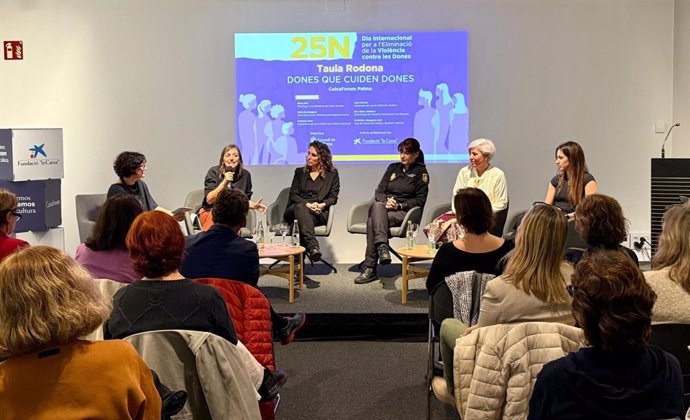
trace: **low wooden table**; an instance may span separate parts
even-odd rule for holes
[[[402,265],[402,304],[407,304],[408,283],[409,279],[426,278],[429,272],[426,268],[414,265],[412,263],[431,260],[436,256],[436,249],[432,253],[426,244],[422,245],[417,245],[412,248],[406,246],[395,249],[403,258]]]
[[[303,255],[305,248],[301,246],[297,246],[276,244],[264,244],[258,248],[259,258],[269,258],[288,263],[288,266],[279,266],[275,268],[260,266],[260,276],[269,274],[287,279],[289,286],[289,303],[294,303],[294,282],[295,274],[299,273],[299,289],[302,290],[304,285],[303,278]]]

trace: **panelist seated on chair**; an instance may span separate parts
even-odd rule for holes
[[[251,174],[244,166],[242,154],[238,146],[231,144],[224,147],[221,153],[219,164],[209,168],[204,181],[204,198],[201,207],[198,212],[201,223],[201,227],[203,231],[207,231],[213,223],[211,211],[219,193],[224,189],[236,189],[244,192],[249,200],[249,208],[263,212],[267,209],[260,198],[257,202],[251,201],[252,193],[253,195]]]
[[[498,263],[514,246],[513,242],[493,235],[488,232],[496,219],[488,196],[481,189],[469,187],[458,190],[454,198],[455,215],[459,225],[464,229],[465,234],[460,238],[442,245],[435,256],[426,281],[427,290],[431,293],[439,284],[444,283],[446,278],[458,272],[471,271],[488,274],[500,275],[502,270]]]
[[[584,151],[578,143],[572,141],[568,141],[558,146],[555,153],[558,174],[552,178],[547,189],[546,197],[544,201],[559,208],[568,214],[573,213],[577,204],[585,197],[597,193],[597,183],[593,176],[589,173],[586,163]]]
[[[10,358],[0,364],[0,417],[5,420],[42,419],[83,419],[87,418],[153,420],[161,420],[161,399],[156,389],[150,370],[131,345],[118,340],[108,341],[90,341],[79,339],[98,328],[110,313],[110,305],[101,294],[90,274],[59,249],[43,246],[20,250],[4,260],[0,267],[0,316],[5,322],[0,323],[0,347],[2,355]]]
[[[233,189],[223,189],[217,196],[212,212],[214,223],[209,230],[188,238],[180,271],[185,276],[190,279],[203,278],[222,278],[244,282],[258,289],[259,267],[259,256],[256,244],[238,235],[241,228],[245,226],[249,207],[248,199],[243,192]],[[287,344],[293,340],[295,332],[302,327],[306,319],[304,313],[297,313],[291,318],[280,317],[271,307],[271,318],[273,330],[278,336],[283,344]]]
[[[388,239],[389,227],[400,225],[408,210],[418,206],[424,207],[428,193],[430,180],[424,161],[424,157],[417,139],[407,138],[398,145],[398,150],[400,154],[400,162],[389,165],[375,191],[374,202],[370,207],[367,222],[367,243],[363,268],[362,272],[355,278],[355,283],[363,284],[378,280],[377,271],[377,263],[388,265],[391,261]]]
[[[184,236],[173,218],[160,212],[145,212],[136,218],[127,236],[129,254],[135,269],[143,278],[119,290],[113,297],[113,310],[104,327],[104,339],[122,338],[138,333],[168,329],[204,331],[218,335],[237,347],[248,374],[262,399],[267,400],[274,399],[287,377],[281,370],[273,373],[263,367],[238,339],[224,301],[219,292],[211,286],[195,283],[181,275],[178,270],[184,249]]]
[[[653,333],[651,323],[656,295],[646,282],[640,269],[624,253],[614,250],[597,250],[584,256],[575,268],[569,291],[572,295],[572,314],[583,331],[589,346],[545,364],[537,377],[529,404],[529,420],[564,418],[573,419],[676,419],[685,417],[682,370],[677,358],[657,347],[649,344],[650,337]]]
[[[118,194],[106,200],[100,210],[92,232],[85,242],[79,245],[76,251],[75,260],[90,272],[96,279],[108,279],[126,283],[130,283],[142,277],[135,272],[130,260],[126,246],[126,236],[134,220],[142,211],[140,204],[133,196],[124,194]]]
[[[169,210],[159,206],[151,194],[146,184],[143,180],[146,174],[147,169],[147,163],[146,158],[142,153],[125,151],[121,153],[117,156],[113,166],[115,172],[118,177],[118,181],[110,186],[107,192],[107,198],[111,198],[115,195],[124,193],[132,196],[137,199],[144,211],[157,210],[163,211],[172,214]]]
[[[337,203],[340,186],[338,170],[333,165],[331,153],[328,145],[318,141],[314,141],[310,143],[306,158],[306,165],[302,168],[296,168],[289,193],[289,200],[284,215],[284,220],[292,225],[294,219],[298,221],[301,245],[306,249],[307,254],[312,261],[319,261],[322,255],[314,231],[315,226],[326,225],[330,207]]]
[[[463,167],[459,172],[452,190],[451,199],[451,211],[438,217],[428,226],[430,232],[435,234],[436,241],[446,242],[445,234],[451,229],[458,229],[456,224],[445,227],[445,221],[453,217],[456,209],[455,198],[457,191],[463,188],[472,187],[482,190],[490,200],[492,211],[496,213],[508,208],[508,193],[507,182],[503,171],[490,163],[496,152],[496,147],[490,139],[479,138],[471,142],[468,149],[470,165]]]
[[[510,323],[539,321],[544,322],[555,322],[574,325],[569,296],[566,289],[573,271],[572,267],[562,259],[565,246],[567,230],[567,219],[564,213],[555,207],[541,203],[534,206],[528,211],[518,228],[515,243],[515,248],[508,256],[508,262],[502,275],[488,282],[480,304],[478,322],[475,326],[469,326],[454,318],[444,319],[440,332],[442,357],[444,364],[444,378],[433,378],[432,385],[434,392],[441,401],[451,403],[454,393],[453,352],[457,338],[468,334],[478,327]]]

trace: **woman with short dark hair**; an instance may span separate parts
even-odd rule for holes
[[[460,238],[442,245],[439,249],[432,263],[426,282],[427,291],[431,294],[438,285],[444,283],[447,276],[463,271],[475,271],[480,273],[500,275],[502,270],[498,266],[500,261],[513,247],[513,243],[493,235],[488,231],[493,225],[495,218],[490,200],[483,190],[476,188],[465,188],[458,190],[454,198],[455,206],[455,215],[459,225],[465,230],[465,234]]]
[[[146,184],[143,180],[145,176],[147,168],[147,164],[145,156],[142,153],[125,151],[119,154],[116,159],[113,166],[115,172],[118,177],[118,181],[110,186],[107,193],[107,197],[109,198],[117,194],[126,194],[134,196],[138,201],[144,211],[154,210],[159,208],[159,206],[151,194]]]
[[[54,248],[38,246],[21,250],[6,259],[0,266],[0,318],[6,322],[0,322],[0,354],[10,358],[0,364],[0,405],[3,419],[53,418],[57,419],[98,418],[156,420],[161,419],[161,401],[149,369],[131,345],[118,340],[90,342],[78,339],[99,327],[108,315],[111,306],[102,296],[89,273],[63,252]]]
[[[399,226],[410,209],[418,206],[424,207],[428,194],[430,178],[424,162],[424,155],[416,138],[408,138],[397,145],[401,161],[389,165],[375,191],[374,202],[370,207],[367,222],[367,242],[362,272],[353,280],[357,284],[364,284],[378,280],[377,271],[377,264],[387,265],[391,263],[390,250],[388,240],[389,226]]]
[[[639,266],[637,255],[630,249],[619,245],[627,239],[627,223],[620,205],[613,197],[601,194],[593,194],[586,197],[577,204],[575,214],[575,228],[587,245],[588,249],[571,248],[565,251],[565,259],[575,265],[585,252],[590,252],[596,249],[608,249],[617,250],[625,253]]]
[[[142,211],[140,204],[133,196],[124,194],[118,194],[106,200],[100,210],[92,232],[85,242],[79,245],[74,259],[85,268],[96,278],[113,280],[126,283],[130,283],[141,278],[133,269],[126,247],[125,240],[133,221]]]
[[[587,340],[591,346],[546,364],[538,375],[530,401],[529,419],[552,419],[557,418],[580,419],[667,419],[684,417],[682,373],[677,359],[657,347],[648,345],[651,329],[652,309],[657,295],[647,284],[642,273],[629,257],[615,250],[597,250],[584,256],[575,268],[571,287],[573,316],[584,331]]]

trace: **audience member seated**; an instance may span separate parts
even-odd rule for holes
[[[222,278],[244,282],[258,288],[259,268],[258,250],[255,243],[243,238],[238,235],[239,230],[246,225],[246,219],[249,208],[249,203],[245,194],[240,191],[224,189],[219,193],[212,211],[212,215],[214,223],[209,230],[189,238],[185,247],[185,253],[180,270],[183,275],[190,279],[203,278]],[[306,319],[304,313],[297,313],[291,318],[280,317],[271,307],[271,319],[273,329],[280,339],[282,344],[288,344],[293,340],[296,332],[303,326]]]
[[[207,231],[213,224],[211,212],[217,196],[219,192],[226,188],[233,189],[237,189],[244,192],[250,200],[249,207],[262,212],[266,211],[266,206],[261,203],[261,199],[257,202],[250,201],[253,193],[252,188],[251,174],[244,166],[241,151],[237,145],[231,144],[224,147],[221,153],[219,164],[210,168],[206,175],[204,183],[204,197],[201,208],[199,210],[199,217],[203,231]]]
[[[125,283],[130,283],[141,278],[133,269],[125,243],[126,236],[133,221],[142,211],[140,204],[133,196],[124,194],[118,194],[106,200],[100,210],[91,235],[85,242],[79,245],[76,251],[75,260],[90,272],[95,278],[113,280]]]
[[[30,246],[27,242],[10,236],[14,232],[17,222],[21,219],[21,215],[18,211],[18,202],[14,193],[0,187],[0,261],[18,249],[23,247]]]
[[[60,250],[43,246],[24,249],[8,257],[0,266],[0,319],[6,320],[0,324],[0,354],[11,357],[0,365],[0,404],[3,420],[38,419],[75,419],[98,418],[156,420],[161,419],[161,401],[149,369],[131,345],[118,340],[108,341],[83,341],[78,339],[98,328],[109,313],[109,303],[100,295],[92,278],[85,270]]]
[[[584,253],[591,252],[595,249],[606,249],[617,250],[625,253],[639,266],[638,258],[634,251],[619,244],[627,239],[627,221],[624,217],[620,204],[612,197],[601,194],[594,194],[586,197],[576,206],[575,219],[575,228],[581,237],[587,244],[587,249],[571,248],[566,250],[565,258],[572,264],[577,264]]]
[[[141,332],[170,329],[203,331],[218,335],[239,348],[250,377],[263,400],[274,399],[287,377],[283,371],[272,373],[259,364],[251,354],[237,339],[233,324],[220,293],[210,286],[195,283],[181,275],[178,270],[184,248],[184,237],[177,222],[170,216],[161,212],[145,212],[136,218],[127,236],[127,245],[134,269],[144,278],[118,291],[113,298],[113,310],[104,327],[104,339],[121,338]]]
[[[453,355],[456,339],[462,335],[466,335],[476,328],[500,324],[536,321],[561,323],[574,325],[569,296],[566,289],[573,271],[572,267],[562,259],[566,239],[567,221],[565,213],[553,206],[540,203],[535,205],[527,212],[518,228],[515,240],[515,249],[507,255],[508,259],[504,274],[488,282],[485,292],[481,300],[478,325],[468,327],[454,317],[444,320],[441,327],[441,353],[444,364],[444,378],[434,378],[432,382],[434,392],[441,401],[452,403],[454,390],[453,377]]]
[[[289,201],[284,214],[284,220],[292,226],[294,220],[298,221],[301,245],[305,247],[307,254],[312,261],[319,261],[322,255],[314,231],[314,227],[327,224],[329,208],[337,203],[340,187],[339,174],[333,164],[329,146],[319,141],[312,141],[309,146],[305,166],[295,170],[290,190]]]
[[[506,177],[502,170],[489,164],[496,151],[495,145],[491,140],[480,138],[471,142],[468,149],[470,165],[462,168],[458,174],[451,194],[451,211],[440,216],[433,221],[424,229],[427,234],[432,232],[437,241],[445,242],[452,239],[453,236],[458,236],[459,227],[455,217],[457,209],[455,202],[455,196],[460,189],[471,187],[480,189],[488,196],[493,213],[506,209],[508,205],[508,193]],[[450,233],[451,239],[447,237]]]
[[[464,229],[465,233],[461,238],[444,244],[439,248],[431,266],[426,282],[427,289],[430,294],[440,284],[445,282],[446,277],[462,271],[474,271],[481,273],[500,275],[502,271],[499,266],[499,262],[513,247],[513,243],[493,235],[488,232],[494,222],[495,218],[489,198],[481,189],[469,187],[458,190],[454,198],[455,214],[459,225]]]
[[[419,140],[412,138],[407,138],[398,145],[398,150],[400,154],[400,161],[389,165],[375,191],[374,202],[369,209],[369,215],[367,221],[367,242],[362,272],[353,280],[357,284],[364,284],[378,280],[377,271],[377,263],[385,265],[391,262],[388,240],[389,227],[400,225],[408,211],[417,206],[424,207],[429,189],[429,175],[425,166],[423,153],[420,149]]]
[[[579,144],[572,141],[568,141],[558,146],[555,153],[558,174],[552,178],[548,187],[546,197],[544,201],[557,207],[569,214],[575,211],[575,206],[585,197],[597,193],[597,184],[595,179],[589,172],[586,164],[584,152]]]
[[[680,418],[684,417],[682,373],[678,359],[656,347],[648,345],[651,332],[652,310],[656,296],[645,281],[641,271],[628,257],[619,252],[610,250],[598,250],[585,256],[575,268],[571,286],[573,315],[584,332],[590,346],[546,364],[538,375],[530,402],[528,419],[661,419]]]
[[[653,308],[652,319],[654,323],[690,323],[690,206],[674,206],[665,213],[662,222],[662,229],[657,250],[652,260],[652,270],[644,273],[646,280],[657,295],[657,300]]]

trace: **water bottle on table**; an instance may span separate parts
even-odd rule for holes
[[[295,246],[300,246],[300,235],[299,231],[298,222],[296,218],[293,223],[292,236],[292,245]]]

